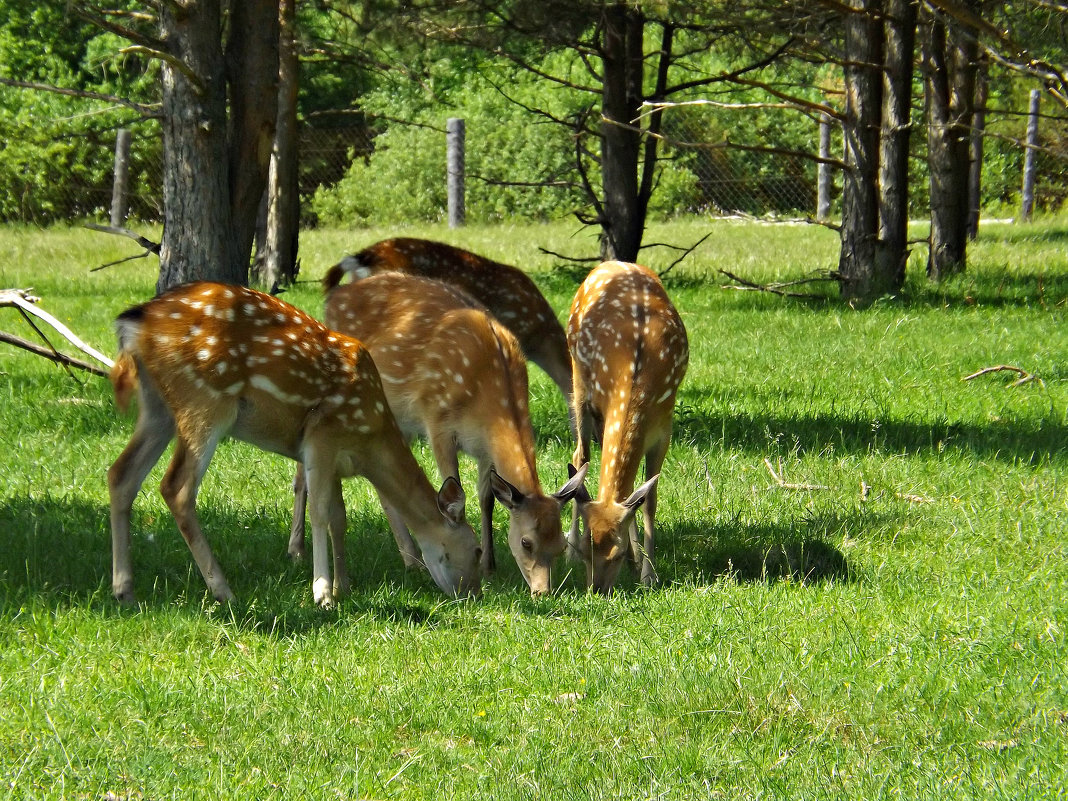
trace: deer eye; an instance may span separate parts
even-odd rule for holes
[[[533,541],[528,537],[523,537],[521,541],[521,545],[522,549],[530,554],[533,550]]]

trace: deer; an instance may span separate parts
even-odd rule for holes
[[[463,289],[482,304],[515,335],[526,358],[542,369],[559,388],[570,408],[572,372],[565,334],[551,306],[528,275],[514,266],[503,264],[447,244],[423,239],[402,237],[381,240],[342,260],[340,266],[358,279],[382,272],[401,272],[433,279]]]
[[[547,495],[541,487],[535,458],[533,429],[529,417],[526,364],[515,336],[466,292],[431,279],[389,271],[341,285],[346,269],[336,264],[323,279],[326,296],[324,318],[329,327],[356,337],[368,348],[380,371],[387,402],[406,436],[426,435],[442,478],[459,479],[458,452],[462,450],[477,459],[483,572],[490,575],[495,569],[492,516],[495,500],[511,513],[507,541],[530,591],[536,595],[551,592],[551,566],[566,547],[560,517],[562,508],[580,489],[585,470],[570,478],[559,491]],[[298,472],[290,553],[299,558],[303,531],[300,521],[303,504],[301,482]],[[418,552],[405,533],[403,522],[386,510],[405,563],[414,562]]]
[[[288,303],[250,288],[200,281],[175,288],[121,313],[115,321],[120,352],[110,376],[118,408],[124,412],[137,391],[139,414],[131,440],[108,471],[112,544],[112,587],[115,598],[128,605],[136,602],[130,551],[130,514],[139,489],[171,440],[177,441],[160,489],[210,592],[221,603],[235,598],[203,533],[195,511],[198,489],[221,439],[228,436],[300,462],[307,473],[313,545],[313,598],[326,608],[351,589],[345,559],[345,512],[340,479],[358,474],[367,478],[419,541],[424,564],[440,589],[456,598],[477,596],[480,592],[479,553],[474,532],[464,516],[465,496],[457,480],[447,479],[437,493],[416,461],[388,407],[379,373],[366,347],[357,340],[331,330]],[[327,548],[328,533],[333,556],[333,574]]]
[[[656,274],[642,265],[607,260],[590,271],[573,300],[566,329],[573,367],[573,409],[578,431],[572,464],[579,467],[589,464],[591,431],[600,436],[601,460],[596,500],[583,489],[576,496],[577,511],[568,536],[570,553],[585,562],[588,586],[605,595],[611,592],[625,557],[629,553],[645,587],[655,585],[655,519],[658,478],[670,444],[675,397],[688,365],[688,344],[685,326]],[[638,541],[635,513],[644,504],[644,544]],[[640,463],[645,458],[645,482],[634,489]],[[586,530],[580,537],[580,522]]]

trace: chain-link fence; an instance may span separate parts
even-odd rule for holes
[[[765,117],[755,121],[710,105],[695,105],[669,109],[664,115],[663,190],[673,192],[670,209],[676,213],[741,214],[757,216],[815,216],[817,200],[817,165],[801,152],[816,153],[819,134],[818,123],[806,117]],[[33,202],[32,192],[41,190],[41,182],[23,187],[22,213],[8,214],[9,219],[43,222],[109,216],[113,188],[110,168],[114,146],[114,132],[105,132],[95,146],[99,161],[91,171],[67,162],[50,165],[46,188],[51,194],[47,204]],[[322,188],[332,186],[345,176],[354,160],[372,157],[375,129],[347,114],[323,114],[303,124],[300,141],[300,190],[303,209],[310,208],[309,199]],[[150,122],[135,126],[129,160],[128,201],[131,217],[148,221],[162,220],[162,151],[158,124]],[[1060,209],[1068,197],[1068,142],[1060,126],[1051,126],[1043,138],[1037,198],[1038,208]],[[1008,204],[1019,194],[1024,148],[1003,138],[989,140],[983,175],[988,197]],[[913,158],[913,207],[920,210],[926,206],[926,176],[923,158]],[[841,154],[841,134],[834,136],[831,156]],[[922,135],[914,137],[918,156],[922,156]],[[515,181],[534,180],[532,176],[508,176]],[[445,150],[442,132],[441,157],[444,166]]]

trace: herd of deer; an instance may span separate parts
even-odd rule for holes
[[[440,588],[454,597],[479,595],[481,574],[494,571],[492,511],[496,500],[510,511],[508,545],[532,593],[550,592],[550,567],[566,549],[585,563],[588,586],[609,593],[628,554],[646,585],[654,582],[656,484],[669,445],[675,396],[688,365],[686,329],[654,272],[636,264],[608,261],[590,271],[571,304],[566,333],[537,287],[524,272],[447,245],[416,239],[392,239],[377,243],[331,268],[325,278],[325,325],[276,297],[242,287],[203,282],[181,286],[121,314],[116,321],[120,352],[111,376],[118,406],[124,410],[136,390],[140,408],[134,436],[108,472],[113,554],[113,593],[122,603],[134,602],[130,541],[130,512],[139,488],[172,439],[178,439],[160,490],[209,588],[220,602],[234,597],[194,512],[198,489],[219,441],[228,435],[298,461],[290,555],[304,556],[305,514],[311,517],[314,600],[327,607],[348,590],[341,478],[357,474],[369,479],[380,499],[406,566],[424,565]],[[538,477],[528,402],[526,358],[543,368],[569,401],[577,445],[565,486],[547,495]],[[459,481],[458,454],[461,449],[477,460],[481,543],[465,517],[465,495]],[[436,493],[407,445],[416,434],[427,437],[444,483]],[[602,446],[597,498],[584,487],[593,433]],[[561,508],[573,498],[578,506],[565,542]],[[644,542],[637,537],[636,510],[644,504]],[[639,465],[644,457],[646,481],[635,489]]]

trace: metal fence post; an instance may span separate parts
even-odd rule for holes
[[[465,121],[461,118],[448,118],[447,123],[447,199],[448,227],[453,228],[463,226],[465,219],[464,195],[465,191]]]
[[[110,217],[111,227],[121,227],[125,222],[128,212],[127,182],[128,178],[131,133],[129,129],[120,129],[117,133],[115,153],[113,188]]]
[[[1026,222],[1031,220],[1033,211],[1034,201],[1036,161],[1038,144],[1038,118],[1040,106],[1040,90],[1032,89],[1030,95],[1030,104],[1027,131],[1022,193],[1022,200],[1021,219]]]
[[[825,113],[821,115],[819,126],[819,156],[821,160],[818,164],[817,191],[817,203],[816,218],[820,221],[825,221],[830,217],[832,179],[831,166],[827,161],[830,157],[831,129],[831,117]]]

